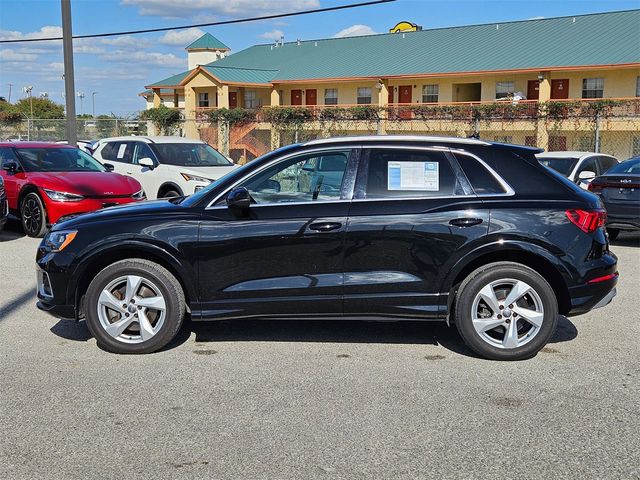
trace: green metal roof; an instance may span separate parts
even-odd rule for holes
[[[205,66],[208,71],[223,82],[274,83],[281,81],[360,77],[386,77],[390,76],[551,68],[558,67],[609,65],[640,63],[640,9],[616,12],[434,29],[411,32],[293,42],[277,47],[271,44],[253,46]],[[154,84],[164,86],[178,84],[188,71]]]
[[[145,88],[150,88],[158,86],[175,86],[179,85],[182,80],[192,71],[187,69],[187,71],[174,75],[165,79],[146,86]]]
[[[206,33],[186,47],[186,50],[199,49],[211,49],[226,50],[230,50],[230,48],[211,34]]]

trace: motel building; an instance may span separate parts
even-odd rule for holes
[[[594,120],[578,118],[580,109],[606,98],[617,104],[599,124],[603,144],[609,139],[609,152],[625,159],[640,152],[640,10],[616,12],[433,29],[424,29],[404,21],[385,34],[262,44],[234,53],[224,43],[207,33],[187,47],[188,70],[146,86],[143,94],[149,108],[162,104],[182,110],[185,120],[183,135],[200,139],[202,129],[207,127],[203,114],[217,108],[307,107],[315,110],[373,104],[385,111],[378,133],[469,134],[469,120],[453,114],[448,120],[415,118],[410,110],[395,116],[401,121],[391,121],[392,110],[425,105],[463,109],[471,105],[520,104],[519,114],[508,121],[497,117],[486,121],[479,128],[483,138],[538,146],[549,150],[592,149]],[[552,122],[537,120],[526,111],[538,112],[541,105],[557,105],[560,101],[572,106],[565,118],[561,115]],[[355,121],[346,133],[362,133]]]

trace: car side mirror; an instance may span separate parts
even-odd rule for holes
[[[140,166],[147,167],[150,169],[154,169],[155,167],[155,163],[152,159],[148,157],[145,157],[138,160],[138,163]]]
[[[108,172],[113,172],[115,168],[113,164],[108,163],[104,163],[103,165],[107,171]]]
[[[19,166],[16,162],[12,161],[8,161],[10,162],[6,162],[3,166],[3,169],[8,172],[13,174],[17,172],[19,170]]]
[[[246,211],[250,207],[251,201],[251,196],[249,192],[245,187],[239,187],[234,189],[228,194],[227,199],[227,204],[229,208],[234,209],[240,211]]]
[[[595,172],[587,170],[583,170],[585,171],[580,172],[578,176],[579,180],[591,180],[596,177],[596,176]]]

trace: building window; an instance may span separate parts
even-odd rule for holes
[[[501,81],[496,83],[496,94],[495,99],[501,99],[514,96],[515,90],[515,81]]]
[[[640,97],[640,76],[638,76],[636,82],[636,97]]]
[[[584,78],[582,84],[582,98],[603,98],[604,88],[604,78]]]
[[[371,104],[372,102],[372,91],[370,87],[362,87],[357,89],[357,104]]]
[[[324,104],[327,105],[337,105],[338,103],[338,90],[335,88],[328,88],[330,89],[325,89],[324,94]]]
[[[422,98],[423,103],[437,103],[439,94],[439,84],[433,84],[431,85],[423,85]]]
[[[201,107],[209,107],[209,97],[207,92],[203,92],[198,94],[198,106]]]
[[[567,151],[567,141],[566,136],[549,136],[548,141],[548,146],[547,151]]]
[[[256,109],[260,107],[259,103],[259,99],[257,98],[256,91],[250,90],[246,90],[244,96],[244,102],[245,108],[250,109]]]

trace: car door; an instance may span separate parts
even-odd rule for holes
[[[473,191],[452,154],[444,148],[388,146],[364,150],[358,171],[354,200],[350,210],[345,242],[344,315],[368,315],[372,313],[395,316],[431,318],[441,316],[439,284],[459,253],[472,246],[475,240],[488,234],[489,214]]]
[[[138,180],[142,186],[149,199],[156,199],[158,191],[163,182],[162,176],[159,170],[160,165],[155,154],[146,142],[135,141],[133,144],[133,156],[132,163],[127,167],[126,174],[131,176]],[[141,166],[138,161],[143,158],[150,158],[154,163],[156,167]]]
[[[4,169],[5,163],[14,162],[20,166],[20,163],[12,148],[6,147],[0,147],[0,174],[4,181],[6,194],[8,203],[11,210],[15,211],[19,209],[17,203],[20,190],[26,181],[26,176],[25,172],[21,170],[15,173],[10,173]]]
[[[99,152],[100,158],[103,163],[108,163],[114,166],[114,172],[124,175],[128,175],[127,171],[130,170],[133,159],[134,142],[130,141],[116,141],[106,143],[104,147]]]
[[[352,194],[357,150],[348,148],[330,149],[326,148],[285,156],[247,175],[232,188],[245,187],[250,193],[254,201],[247,210],[240,212],[225,205],[228,191],[204,211],[198,245],[199,271],[199,286],[204,318],[222,318],[257,315],[314,316],[342,314],[343,257],[345,228]],[[331,185],[324,188],[322,179],[317,177],[311,186],[304,165],[316,164],[318,159],[331,154],[335,169],[340,156],[342,160],[342,178],[338,190]]]

